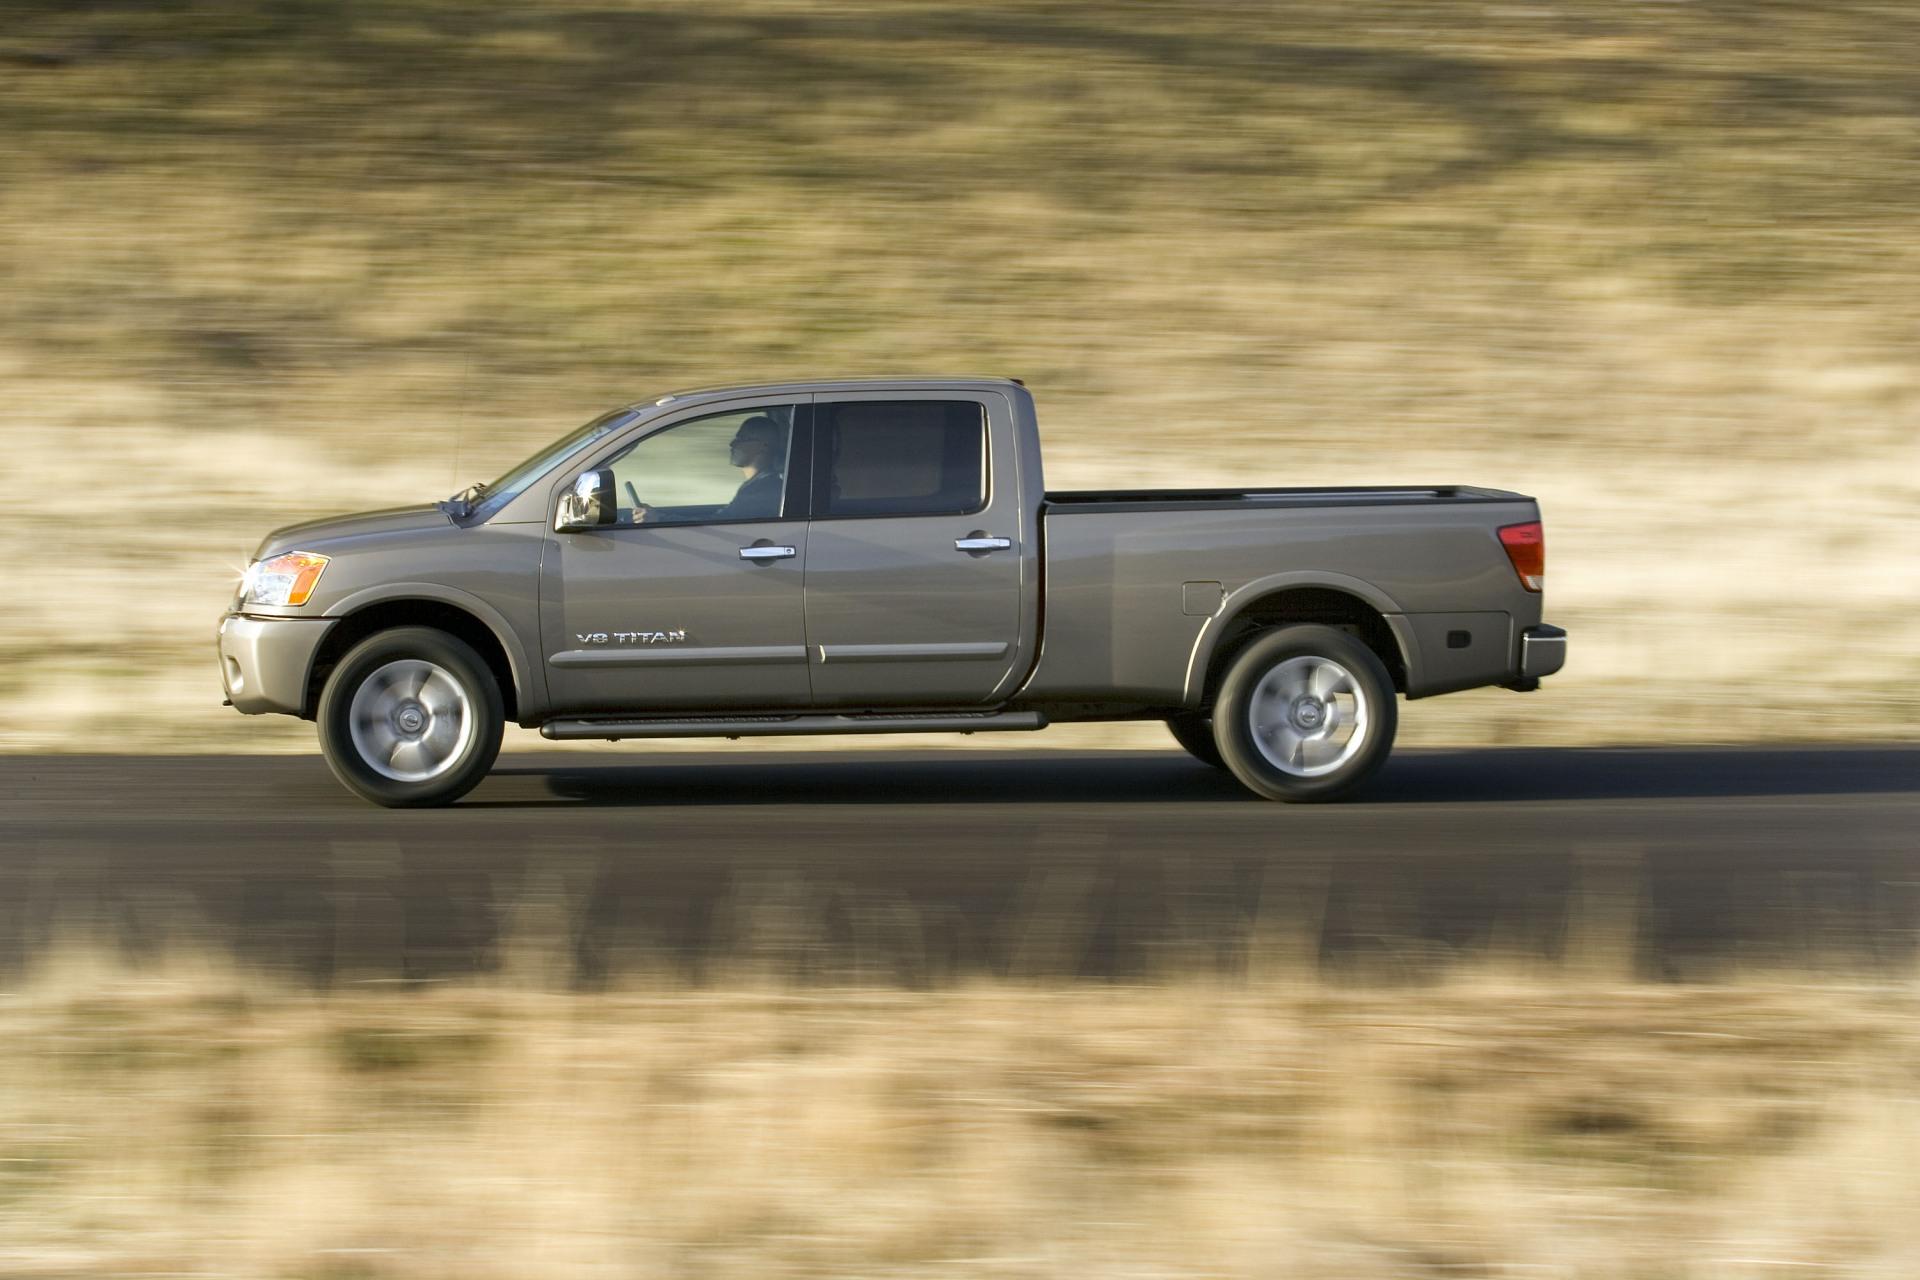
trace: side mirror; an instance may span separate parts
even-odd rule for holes
[[[611,470],[601,469],[582,473],[576,480],[571,490],[561,496],[554,522],[554,530],[561,532],[573,532],[614,525],[619,517],[614,491],[614,478]]]

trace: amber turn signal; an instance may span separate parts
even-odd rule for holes
[[[292,551],[249,566],[243,582],[243,601],[272,606],[301,606],[307,602],[329,560],[325,555]]]

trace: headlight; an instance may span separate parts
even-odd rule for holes
[[[241,602],[272,606],[301,606],[307,602],[330,558],[316,553],[290,552],[251,564],[245,573],[241,590]]]

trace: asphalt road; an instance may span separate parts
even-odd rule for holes
[[[180,943],[220,949],[300,982],[430,980],[501,971],[590,986],[628,973],[708,980],[735,973],[776,973],[807,980],[933,983],[986,975],[1103,979],[1298,966],[1412,980],[1456,959],[1515,956],[1651,978],[1706,978],[1736,967],[1814,966],[1904,973],[1920,962],[1920,747],[1488,751],[1400,752],[1361,800],[1323,807],[1257,802],[1227,778],[1174,753],[883,753],[513,757],[456,809],[391,813],[341,791],[317,757],[0,757],[0,970],[18,972],[55,938],[88,937],[138,959]]]

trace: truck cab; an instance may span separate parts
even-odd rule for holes
[[[1038,460],[1021,458],[1013,398],[1002,387],[980,385],[680,397],[591,452],[580,471],[595,477],[572,519],[556,521],[542,564],[540,634],[550,710],[560,716],[678,708],[814,708],[985,705],[1005,696],[1033,664],[1037,608],[1033,534],[1039,483]],[[516,513],[544,522],[576,496],[563,479],[554,493],[533,494]],[[758,484],[769,500],[738,510],[735,495]]]

